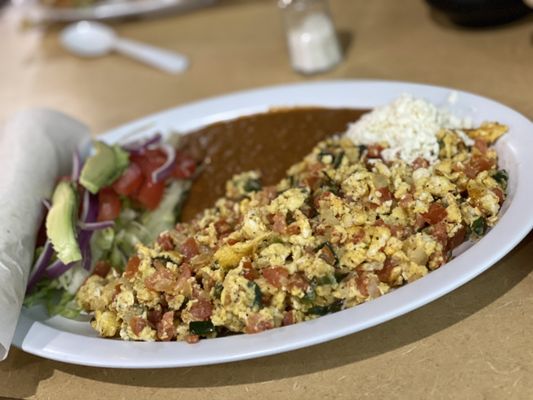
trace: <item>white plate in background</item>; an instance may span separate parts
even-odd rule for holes
[[[86,322],[71,321],[61,317],[48,318],[40,309],[23,310],[13,343],[27,352],[63,362],[102,367],[133,368],[155,368],[202,365],[234,361],[270,355],[317,344],[356,332],[384,322],[420,307],[446,294],[477,276],[502,258],[526,236],[533,226],[533,214],[530,210],[533,197],[533,157],[530,153],[533,148],[533,124],[529,119],[504,105],[480,96],[458,91],[457,102],[451,107],[458,113],[471,116],[475,124],[487,120],[500,122],[509,126],[510,130],[496,145],[500,166],[509,172],[508,197],[502,210],[501,219],[488,234],[472,246],[461,246],[462,254],[418,281],[406,285],[370,302],[313,320],[252,335],[241,335],[203,340],[193,345],[182,342],[130,342],[99,338]],[[237,93],[180,106],[133,122],[108,132],[98,138],[113,142],[134,131],[141,131],[145,134],[173,131],[185,132],[214,122],[265,111],[272,107],[307,106],[369,108],[385,104],[406,92],[424,98],[440,106],[445,106],[452,89],[418,84],[378,81],[328,81],[278,86]]]
[[[44,5],[38,0],[25,0],[19,3],[29,20],[33,22],[70,22],[82,20],[102,20],[113,19],[160,13],[174,11],[185,11],[214,4],[217,0],[103,0],[91,5],[80,7],[56,7]]]

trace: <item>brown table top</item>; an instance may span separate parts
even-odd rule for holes
[[[488,271],[452,293],[409,314],[373,328],[322,345],[261,359],[204,367],[161,370],[117,370],[76,366],[42,359],[13,348],[7,360],[0,364],[0,396],[43,399],[185,398],[190,399],[298,398],[307,399],[346,398],[533,399],[533,247],[532,233],[517,248]],[[38,105],[59,109],[87,122],[96,133],[144,115],[193,100],[247,88],[306,80],[290,70],[279,13],[273,0],[220,0],[219,6],[189,14],[116,23],[116,29],[123,35],[187,53],[193,62],[190,70],[182,76],[170,76],[118,56],[83,61],[67,54],[59,47],[57,26],[44,31],[19,29],[16,12],[8,8],[0,18],[0,120],[21,108]],[[423,1],[332,0],[332,12],[349,45],[346,60],[335,70],[311,79],[372,78],[413,81],[454,87],[497,99],[533,118],[533,41],[532,18],[493,30],[461,30],[431,16]]]

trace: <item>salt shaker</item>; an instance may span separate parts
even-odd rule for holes
[[[282,12],[286,30],[287,41],[292,67],[298,72],[305,74],[312,74],[326,71],[332,68],[341,61],[342,55],[335,28],[329,12],[327,0],[279,0],[278,4]]]

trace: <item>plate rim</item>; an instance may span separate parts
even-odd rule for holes
[[[57,22],[73,22],[83,20],[105,20],[131,17],[139,15],[147,15],[170,10],[191,10],[202,7],[209,6],[217,2],[219,0],[137,0],[133,2],[126,1],[120,2],[107,1],[102,3],[79,8],[73,7],[60,8],[60,7],[47,6],[39,3],[39,0],[27,0],[19,6],[27,11],[31,19],[40,21]]]
[[[214,355],[197,358],[163,360],[155,358],[153,354],[142,360],[107,359],[96,356],[92,358],[61,352],[61,344],[53,342],[59,336],[61,340],[76,334],[59,330],[39,322],[32,322],[23,312],[15,336],[14,345],[30,353],[55,360],[82,365],[119,368],[151,368],[186,367],[230,362],[276,354],[318,344],[357,332],[382,323],[416,309],[456,289],[488,269],[512,250],[529,232],[533,226],[533,214],[521,219],[517,230],[512,237],[495,250],[489,251],[490,257],[482,260],[478,266],[449,278],[450,273],[465,255],[480,253],[482,243],[488,243],[487,238],[497,238],[493,232],[503,231],[501,223],[510,219],[509,211],[517,208],[533,195],[533,177],[516,175],[516,193],[502,219],[490,232],[463,255],[454,259],[420,280],[401,287],[382,297],[346,310],[310,321],[253,335],[243,335],[201,341],[194,346],[181,343],[156,343],[126,342],[82,336],[83,340],[96,340],[100,343],[120,343],[118,347],[144,353],[171,346],[181,346],[185,354],[197,353],[190,348],[215,351]],[[327,88],[332,91],[339,88],[351,86],[385,86],[387,91],[405,87],[422,91],[426,90],[442,93],[458,92],[460,98],[465,96],[502,110],[533,132],[533,123],[528,118],[512,108],[489,98],[453,88],[409,82],[380,80],[325,80],[321,81],[274,85],[240,91],[187,103],[145,116],[107,131],[97,136],[112,142],[129,130],[141,128],[151,121],[162,121],[180,112],[186,113],[194,109],[209,108],[225,102],[232,104],[246,98],[286,91],[302,91]],[[337,320],[339,315],[364,314],[369,307],[373,309],[384,309],[388,312],[368,317],[354,329],[353,324],[311,336],[292,337],[296,334],[315,329],[322,321]],[[242,106],[233,113],[225,109],[221,112],[205,112],[204,119],[207,123],[214,122],[212,118],[228,119],[242,114],[243,109],[252,113],[257,112],[258,108]],[[235,338],[244,343],[247,350],[226,355],[217,353],[208,342],[232,345]],[[448,283],[430,293],[425,293],[425,284],[431,276],[447,277]],[[264,346],[254,351],[250,350],[250,342],[267,341],[267,337],[273,341],[290,339],[288,344]],[[524,172],[524,163],[533,168],[533,160],[516,158],[520,163],[516,170]],[[413,299],[405,301],[407,296],[421,287],[423,295],[418,295]],[[400,306],[390,308],[391,296],[400,300]],[[533,146],[533,135],[520,140],[527,140]],[[321,105],[321,99],[312,103],[300,105]],[[530,183],[529,189],[518,183],[525,181]],[[265,111],[271,107],[265,102]],[[521,131],[514,135],[525,136]],[[42,336],[38,341],[36,334]],[[525,150],[515,149],[521,153]]]

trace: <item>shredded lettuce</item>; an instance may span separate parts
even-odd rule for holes
[[[145,212],[141,217],[141,223],[150,234],[150,239],[154,241],[161,232],[172,229],[175,225],[178,219],[182,203],[186,196],[185,195],[190,186],[190,181],[173,181],[166,190],[163,198],[158,208],[152,211]]]
[[[42,303],[46,308],[49,315],[60,315],[67,318],[74,319],[80,315],[81,309],[75,301],[75,293],[71,293],[67,291],[60,285],[58,280],[43,279],[37,283],[35,290],[31,294],[26,296],[23,304],[27,307],[31,307]]]

